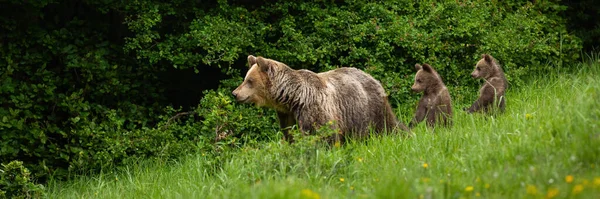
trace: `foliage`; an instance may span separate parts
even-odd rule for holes
[[[39,198],[42,196],[44,188],[42,185],[36,184],[32,182],[32,178],[28,169],[24,167],[22,161],[13,161],[5,165],[2,163],[2,169],[0,169],[0,198]]]
[[[562,14],[567,21],[567,28],[575,35],[579,37],[583,41],[583,45],[585,52],[596,50],[600,47],[600,4],[593,0],[563,0],[560,4],[567,6],[567,10]]]
[[[0,163],[18,159],[23,161],[33,172],[36,177],[44,177],[49,174],[64,176],[67,168],[74,170],[94,168],[98,165],[118,161],[127,156],[125,148],[131,147],[130,143],[140,136],[128,136],[132,134],[148,134],[152,132],[138,133],[144,129],[153,126],[157,120],[156,115],[163,108],[155,101],[161,101],[160,89],[155,72],[162,71],[160,67],[147,67],[136,64],[137,60],[127,57],[117,39],[119,31],[110,31],[119,26],[118,21],[111,21],[115,13],[103,15],[99,7],[90,12],[89,4],[79,4],[75,2],[35,1],[9,1],[0,7],[2,13],[0,29],[8,34],[1,35],[4,42],[0,45],[0,83],[0,131],[2,131],[0,142]],[[131,148],[131,150],[152,150]]]
[[[320,72],[341,66],[353,66],[367,71],[383,83],[400,117],[409,117],[417,96],[409,92],[414,63],[430,63],[440,72],[460,106],[473,100],[479,83],[468,76],[481,53],[490,53],[501,61],[512,85],[521,86],[525,75],[551,70],[556,66],[566,66],[579,58],[580,40],[568,33],[563,20],[558,14],[566,8],[553,1],[396,1],[257,1],[233,0],[201,1],[179,0],[169,2],[150,0],[124,1],[107,0],[93,1],[22,1],[10,0],[0,6],[0,28],[2,32],[0,49],[0,163],[19,159],[41,179],[49,176],[67,177],[69,173],[92,171],[144,158],[173,158],[189,152],[194,146],[209,150],[262,140],[275,139],[277,128],[273,112],[235,103],[229,93],[242,80],[238,77],[247,67],[246,58],[248,54],[264,56],[281,61],[296,69],[305,68]]]
[[[127,49],[151,63],[157,63],[162,60],[178,68],[193,68],[198,72],[203,65],[229,66],[224,68],[227,73],[240,74],[231,70],[245,65],[244,59],[248,54],[261,55],[281,61],[296,69],[305,68],[319,72],[342,66],[354,66],[365,70],[383,82],[400,114],[411,110],[416,97],[410,93],[409,86],[412,82],[413,67],[415,63],[428,62],[438,69],[457,98],[471,100],[477,82],[468,76],[481,53],[490,53],[500,60],[512,85],[522,85],[522,77],[529,74],[547,71],[552,68],[538,68],[552,63],[569,63],[579,58],[580,40],[567,32],[563,21],[558,15],[567,8],[554,2],[525,2],[521,1],[485,2],[444,2],[432,1],[410,2],[406,1],[380,2],[349,1],[341,2],[326,1],[312,2],[255,2],[251,4],[241,1],[218,1],[217,5],[188,23],[168,20],[140,25],[144,20],[132,21],[136,26],[143,26],[155,35],[162,35],[159,31],[174,24],[181,25],[182,34],[166,34],[155,39],[144,34],[136,34],[128,40]],[[157,17],[172,15],[170,10],[155,9],[152,13]],[[146,41],[146,45],[137,45],[142,41]]]
[[[222,88],[215,91],[207,91],[200,103],[195,112],[202,120],[199,128],[202,135],[213,135],[216,141],[222,144],[229,144],[238,146],[242,143],[246,143],[273,139],[279,129],[279,124],[273,110],[256,108],[251,105],[236,103],[231,94],[231,90]],[[231,81],[225,80],[224,85],[242,81],[238,78],[235,78],[236,81]]]

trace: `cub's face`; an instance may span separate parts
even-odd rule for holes
[[[478,61],[474,70],[471,74],[472,77],[475,78],[486,78],[490,76],[493,72],[493,65],[492,60],[490,56],[486,54],[482,54],[482,59]]]
[[[257,64],[253,64],[247,73],[244,80],[241,85],[238,86],[232,93],[235,97],[238,102],[247,103],[252,103],[261,106],[265,105],[267,97],[266,78],[266,74],[262,73],[258,65]]]
[[[416,63],[415,68],[417,71],[415,78],[414,84],[412,85],[411,89],[416,92],[422,92],[426,90],[430,85],[432,85],[436,78],[432,71],[434,70],[429,65],[425,64],[422,66]]]

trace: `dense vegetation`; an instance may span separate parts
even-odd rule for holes
[[[234,103],[230,95],[232,88],[239,83],[246,66],[245,59],[248,54],[259,55],[282,61],[292,67],[323,71],[340,66],[354,66],[365,70],[384,83],[400,118],[405,121],[410,117],[416,96],[409,92],[414,63],[431,63],[443,75],[459,108],[474,99],[478,82],[469,78],[469,73],[481,53],[490,53],[500,60],[512,86],[521,87],[527,75],[569,66],[579,59],[582,41],[567,29],[565,17],[566,6],[553,1],[418,1],[373,2],[359,1],[197,1],[179,0],[168,2],[147,0],[129,1],[100,0],[66,1],[51,0],[29,1],[7,0],[0,7],[0,39],[0,163],[6,164],[19,159],[41,183],[50,176],[58,180],[83,172],[91,172],[144,159],[161,160],[175,158],[194,150],[215,154],[223,153],[229,147],[250,146],[254,143],[278,138],[274,112]]]

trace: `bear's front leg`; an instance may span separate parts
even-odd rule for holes
[[[467,111],[469,113],[477,112],[484,111],[482,112],[487,112],[487,108],[493,103],[496,92],[494,88],[490,85],[488,84],[484,84],[483,89],[482,87],[480,95],[478,98],[473,104]]]
[[[426,116],[428,111],[427,108],[427,101],[426,103],[424,99],[421,99],[419,102],[417,109],[415,112],[415,115],[409,124],[409,128],[414,128],[416,125],[424,120]]]
[[[283,140],[290,142],[288,143],[292,143],[294,142],[293,137],[289,132],[291,127],[295,124],[296,124],[296,121],[293,114],[289,113],[285,113],[277,111],[278,121],[279,119],[280,129],[282,130],[283,134]]]

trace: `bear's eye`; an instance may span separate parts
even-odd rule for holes
[[[417,83],[421,83],[423,81],[421,79],[417,79]]]
[[[480,70],[480,67],[476,67],[476,70]]]
[[[251,85],[253,83],[253,79],[249,79],[245,82],[247,82],[247,84]]]

